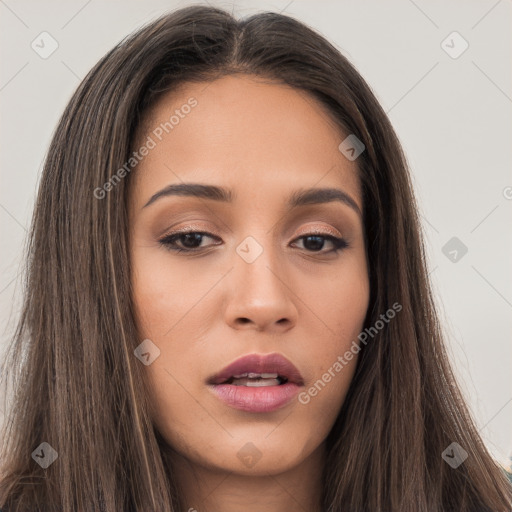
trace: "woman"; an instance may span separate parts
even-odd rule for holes
[[[450,369],[429,285],[416,205],[404,155],[389,121],[367,84],[345,57],[313,30],[285,15],[264,13],[239,21],[223,10],[193,5],[162,17],[120,43],[96,65],[75,92],[60,121],[47,156],[33,219],[26,300],[5,372],[13,375],[17,395],[4,436],[0,504],[4,510],[203,511],[259,510],[356,511],[505,511],[512,506],[512,491],[504,474],[483,445]]]

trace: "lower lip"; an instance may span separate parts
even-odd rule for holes
[[[244,386],[238,386],[227,384],[220,384],[211,386],[218,398],[229,406],[242,411],[251,412],[271,412],[283,407],[291,401],[297,394],[299,389],[298,385],[289,382],[284,384],[273,386],[252,387]]]

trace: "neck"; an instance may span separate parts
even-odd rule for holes
[[[182,510],[190,512],[238,512],[242,510],[246,512],[281,512],[285,510],[304,510],[310,512],[321,512],[322,496],[322,477],[325,460],[324,444],[298,465],[280,473],[269,473],[265,475],[244,475],[217,468],[201,466],[174,452],[172,459],[173,473],[181,492]]]

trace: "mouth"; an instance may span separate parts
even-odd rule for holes
[[[251,354],[240,358],[236,360],[207,381],[210,385],[227,384],[241,386],[259,387],[281,385],[289,382],[300,386],[304,384],[302,376],[296,367],[287,359],[283,356],[277,353],[265,355]]]
[[[246,372],[239,375],[235,375],[224,381],[219,384],[230,384],[236,386],[259,387],[274,386],[283,384],[289,381],[287,378],[276,373],[262,373],[262,374],[250,372]]]
[[[286,406],[304,383],[302,376],[296,367],[288,359],[277,353],[264,355],[252,354],[239,358],[215,375],[209,378],[206,383],[218,398],[230,407],[248,412],[270,412]]]

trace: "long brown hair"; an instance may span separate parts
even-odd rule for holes
[[[46,157],[28,241],[24,307],[1,376],[13,383],[13,406],[7,411],[1,456],[0,504],[10,512],[30,510],[179,511],[179,491],[165,455],[165,444],[151,422],[149,402],[150,394],[142,366],[133,354],[139,344],[131,295],[127,205],[129,172],[100,198],[92,192],[102,187],[129,160],[144,112],[164,93],[188,81],[207,82],[228,74],[247,73],[297,88],[320,100],[344,134],[355,134],[367,147],[357,160],[364,204],[364,219],[371,292],[365,327],[373,326],[396,301],[404,308],[375,338],[362,347],[349,392],[327,441],[328,450],[323,497],[324,511],[401,511],[405,512],[504,511],[512,507],[512,491],[503,471],[488,453],[468,412],[449,365],[428,279],[421,230],[406,159],[390,122],[366,82],[340,52],[312,29],[288,16],[264,12],[239,21],[222,9],[193,5],[162,16],[119,43],[86,76],[71,99],[58,124]],[[44,470],[31,455],[45,441],[58,453],[57,461]],[[442,452],[456,441],[469,455],[456,469],[443,461]]]

